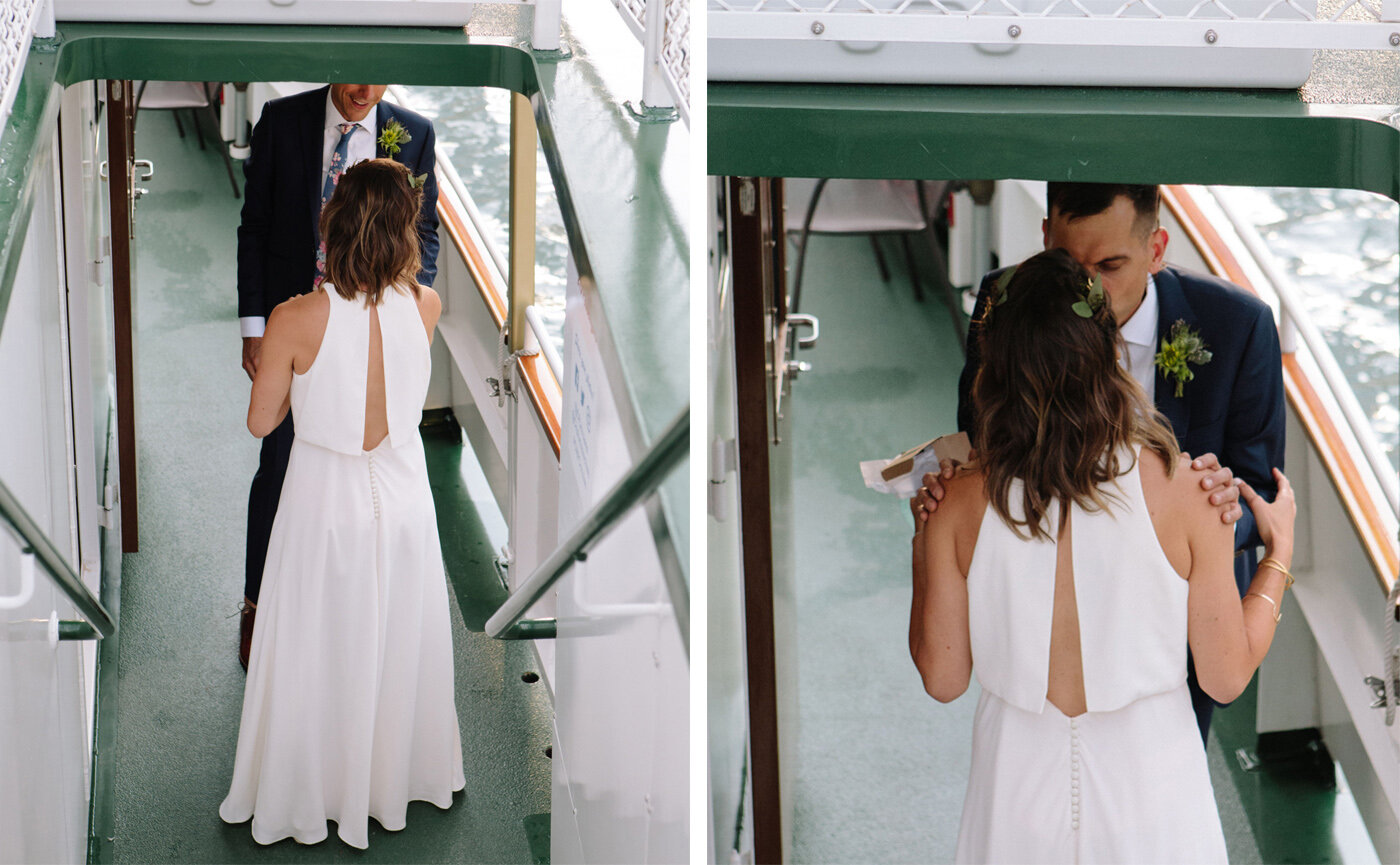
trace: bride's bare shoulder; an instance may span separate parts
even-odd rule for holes
[[[433,288],[420,284],[417,299],[417,307],[421,318],[428,333],[430,344],[442,311],[442,302],[440,296]]]
[[[324,289],[318,289],[309,293],[292,297],[278,305],[273,311],[272,318],[280,321],[283,325],[295,330],[323,324],[329,309],[329,299]],[[271,319],[269,325],[273,324]]]
[[[979,521],[986,507],[987,499],[985,488],[985,474],[976,468],[959,470],[952,479],[943,480],[945,495],[935,515],[941,514],[950,520],[956,520],[960,522]]]
[[[1189,458],[1184,454],[1178,456],[1173,471],[1169,472],[1166,458],[1144,446],[1139,454],[1140,474],[1144,495],[1149,505],[1161,508],[1176,509],[1192,503],[1194,486]]]

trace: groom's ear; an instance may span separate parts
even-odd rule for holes
[[[1150,273],[1157,274],[1165,265],[1164,258],[1169,236],[1165,228],[1158,226],[1152,233],[1149,239],[1149,245],[1152,255],[1151,262],[1149,266]]]
[[[1048,217],[1042,219],[1042,231],[1043,249],[1051,249],[1048,235],[1049,227],[1049,222]]]

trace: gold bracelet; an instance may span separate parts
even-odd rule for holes
[[[1275,570],[1283,574],[1287,580],[1284,589],[1285,592],[1294,585],[1295,579],[1291,573],[1279,562],[1271,557],[1266,557],[1258,563],[1258,567],[1267,567]]]
[[[1276,624],[1281,620],[1281,612],[1276,602],[1268,596],[1258,592],[1249,592],[1243,597],[1259,597],[1269,602],[1274,610],[1274,620]]]

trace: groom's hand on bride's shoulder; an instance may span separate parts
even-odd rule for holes
[[[1210,452],[1191,459],[1189,454],[1182,453],[1184,458],[1190,459],[1190,467],[1199,477],[1200,488],[1207,493],[1210,504],[1218,510],[1222,523],[1233,524],[1242,516],[1242,509],[1239,501],[1240,493],[1237,482],[1230,468],[1221,466],[1216,455]]]
[[[935,512],[946,494],[946,489],[942,480],[954,478],[958,462],[945,458],[939,462],[940,469],[939,473],[927,473],[922,476],[922,485],[910,503],[911,510],[917,528],[927,521],[929,515]]]

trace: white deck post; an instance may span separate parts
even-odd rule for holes
[[[50,39],[56,37],[56,29],[55,14],[53,6],[53,0],[41,0],[35,21],[33,36],[37,38]]]
[[[561,0],[535,0],[533,26],[531,38],[532,48],[536,50],[560,50],[561,14]]]
[[[662,55],[666,24],[665,0],[647,0],[645,10],[644,62],[642,102],[646,108],[674,108],[674,101],[667,85]]]

